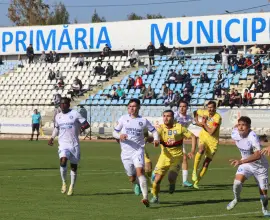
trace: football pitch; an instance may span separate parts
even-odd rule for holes
[[[242,190],[242,201],[231,211],[226,211],[226,206],[232,199],[232,185],[236,168],[231,167],[228,160],[234,158],[238,159],[240,154],[235,146],[221,145],[208,172],[200,185],[200,190],[189,189],[181,187],[182,177],[181,172],[178,179],[176,192],[172,195],[168,194],[168,182],[166,177],[161,185],[160,204],[146,208],[140,203],[141,197],[135,196],[120,161],[120,146],[116,143],[109,143],[81,142],[81,160],[78,171],[78,176],[74,196],[69,197],[60,193],[61,183],[59,172],[59,164],[57,150],[57,144],[53,147],[48,146],[46,141],[33,142],[25,141],[0,141],[0,219],[7,220],[56,220],[60,219],[71,220],[121,220],[134,219],[151,220],[220,219],[224,220],[241,219],[260,219],[262,216],[258,190],[253,179],[248,180]],[[157,160],[161,149],[148,145],[148,150],[154,166]],[[190,169],[193,162],[190,160]]]

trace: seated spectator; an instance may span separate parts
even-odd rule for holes
[[[267,92],[269,92],[270,94],[270,74],[269,72],[265,79],[266,89],[267,87]]]
[[[130,59],[129,60],[131,68],[132,67],[134,67],[134,66],[139,60],[139,55],[137,51],[133,48],[131,52],[130,53]]]
[[[52,104],[56,107],[54,108],[59,108],[60,106],[61,99],[61,95],[57,93],[58,94],[54,94],[53,99],[54,100]]]
[[[58,80],[63,79],[62,73],[58,70],[57,70],[55,75],[55,79]]]
[[[249,47],[249,51],[248,49],[249,53],[253,55],[260,54],[261,50],[257,45],[256,43],[255,45],[250,48]]]
[[[254,81],[253,81],[248,89],[249,89],[249,91],[254,93],[254,96],[256,96],[256,93],[260,93],[261,91],[261,83],[257,80],[259,79],[254,79]]]
[[[54,50],[53,53],[53,58],[52,56],[53,60],[54,64],[55,63],[59,61],[60,59],[59,54],[57,54]]]
[[[259,56],[255,56],[254,61],[254,65],[253,66],[255,70],[257,70],[261,71],[262,69],[262,64],[260,60]]]
[[[80,94],[81,89],[79,84],[77,80],[74,80],[74,81],[71,87],[73,91],[73,93],[75,96],[79,96]]]
[[[142,85],[143,85],[143,81],[141,77],[142,76],[137,75],[134,83],[134,88],[137,89],[141,89]]]
[[[222,90],[221,85],[217,80],[214,86],[214,94],[218,97],[220,98],[221,96],[221,88]]]
[[[208,74],[206,74],[203,72],[201,72],[200,81],[200,83],[209,83],[210,81],[207,75]]]
[[[239,94],[237,90],[236,90],[231,94],[230,99],[230,106],[231,108],[235,106],[240,107],[242,103],[242,97],[240,93]]]
[[[39,59],[39,62],[44,63],[46,62],[46,56],[45,51],[42,51],[42,53]]]
[[[165,99],[163,100],[167,99],[168,95],[169,89],[165,83],[164,85],[163,83],[162,88],[160,91],[160,93],[159,93],[157,98],[160,99]]]
[[[266,78],[268,74],[267,66],[263,64],[262,67],[262,72],[261,72],[263,77]]]
[[[177,59],[181,60],[185,59],[185,53],[184,49],[179,47],[177,51],[176,50],[177,58]]]
[[[64,79],[59,79],[57,84],[57,88],[60,89],[64,89],[65,84],[63,80]]]
[[[104,74],[105,70],[101,65],[99,62],[98,66],[97,66],[93,69],[95,69],[95,74],[101,75]]]
[[[151,85],[149,85],[145,92],[143,96],[143,100],[147,99],[151,99],[154,98],[155,93],[154,92],[154,91],[151,87]]]
[[[49,53],[49,54],[46,55],[46,61],[49,63],[53,63],[53,54],[51,50]]]
[[[144,84],[143,84],[141,89],[140,90],[139,98],[143,98],[145,93],[146,93],[146,89],[147,90]]]
[[[227,90],[226,89],[223,100],[221,103],[221,106],[229,106],[230,102],[230,98],[231,96]]]
[[[261,85],[261,93],[262,93],[261,97],[265,94],[263,93],[268,93],[269,92],[267,86],[266,81],[267,80],[263,79]]]
[[[172,50],[173,51],[171,51],[169,60],[175,60],[177,56],[177,50],[174,46]]]
[[[193,93],[194,88],[191,83],[190,81],[187,81],[185,85],[184,91],[186,89],[188,93]]]
[[[252,96],[248,89],[245,89],[245,91],[243,95],[243,104],[244,106],[251,105],[252,105],[253,100],[252,97]]]
[[[52,80],[51,81],[55,79],[55,74],[50,68],[49,77],[48,75],[48,80]]]
[[[84,58],[82,54],[81,53],[77,59],[77,61],[75,65],[74,64],[75,67],[79,66],[83,66],[84,64]]]
[[[249,57],[247,57],[245,61],[244,68],[250,68],[252,65],[253,64],[251,58]]]
[[[169,106],[168,105],[172,108],[175,104],[175,93],[174,95],[172,90],[169,90],[168,96],[166,100],[165,101],[165,106]]]
[[[80,90],[82,90],[83,85],[81,80],[77,77],[75,77],[75,81],[77,81],[80,87]]]
[[[132,87],[133,88],[135,81],[131,76],[129,76],[127,84],[127,88],[129,91]]]
[[[107,45],[109,44],[105,44],[105,47],[103,49],[103,55],[104,57],[109,56],[110,56],[111,50],[111,48]]]
[[[191,78],[190,73],[186,70],[184,70],[183,75],[185,79],[184,81],[186,82],[190,81]]]
[[[149,75],[153,73],[152,66],[147,64],[145,66],[144,73],[142,74]]]
[[[118,87],[116,91],[117,95],[119,99],[124,99],[125,97],[125,93],[123,89],[119,86]]]
[[[181,96],[178,90],[177,92],[176,90],[175,95],[174,102],[174,106],[179,106],[180,99],[181,100],[182,100]]]
[[[240,69],[244,69],[245,67],[246,58],[243,57],[243,53],[242,55],[241,53],[238,61],[238,68]]]
[[[171,68],[170,73],[168,77],[167,82],[167,83],[171,84],[169,83],[175,83],[176,81],[176,74]]]
[[[261,49],[260,54],[264,54],[261,56],[264,56],[268,54],[268,49],[269,51],[268,45],[263,45],[263,47]]]
[[[189,93],[187,88],[184,89],[184,94],[182,98],[180,99],[183,101],[184,101],[188,103],[190,103],[191,97]]]
[[[106,77],[107,79],[111,78],[111,80],[114,74],[114,68],[113,67],[109,62],[108,65],[106,69]]]
[[[260,84],[262,82],[263,78],[262,73],[258,70],[256,70],[255,73],[254,80],[257,80]]]
[[[119,99],[116,89],[116,87],[113,87],[109,95],[108,96],[112,99]]]
[[[167,55],[168,48],[166,46],[165,47],[163,43],[161,43],[159,48],[158,49],[158,50],[160,54],[160,56],[164,56]]]
[[[181,69],[180,71],[179,69],[178,74],[176,74],[175,81],[175,83],[177,83],[181,84],[185,82],[185,79],[187,75],[181,74]]]
[[[229,72],[234,73],[238,72],[238,69],[237,60],[232,60],[230,63],[229,68]]]

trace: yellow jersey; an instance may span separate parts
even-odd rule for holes
[[[197,109],[197,115],[203,117],[207,117],[207,126],[210,128],[217,127],[216,131],[211,135],[204,129],[202,129],[199,135],[199,138],[208,139],[214,141],[219,141],[220,128],[222,121],[222,119],[220,115],[216,112],[213,117],[210,117],[209,114],[208,110],[199,109],[198,111]]]
[[[186,136],[186,138],[190,138],[192,134],[192,133],[180,124],[176,122],[175,121],[172,128],[168,129],[165,124],[161,124],[157,130],[160,137],[160,143],[162,151],[164,154],[170,157],[175,157],[184,155],[183,154],[183,150],[182,152],[183,146],[183,140]]]

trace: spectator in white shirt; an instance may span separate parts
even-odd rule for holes
[[[42,51],[42,53],[39,59],[39,62],[44,63],[46,62],[46,56],[45,51]]]
[[[152,74],[152,66],[147,64],[145,66],[144,73],[145,75],[149,75]]]
[[[78,56],[77,63],[73,66],[77,67],[79,64],[79,66],[83,66],[84,64],[84,58],[82,54],[80,54],[79,58]]]
[[[165,101],[165,106],[171,105],[170,106],[172,107],[174,105],[175,97],[175,93],[174,95],[172,90],[169,90],[168,96],[166,100]]]
[[[137,51],[133,48],[131,52],[130,53],[130,57],[129,62],[130,60],[130,66],[132,66],[132,67],[137,63],[139,59],[139,55]]]
[[[249,48],[249,53],[253,55],[260,54],[261,50],[257,45],[256,43],[253,47]]]
[[[229,51],[230,50],[226,49],[221,53],[222,58],[222,62],[223,70],[226,71],[228,70],[228,63]]]
[[[177,50],[174,46],[172,50],[173,51],[171,51],[169,60],[175,60],[177,56]]]

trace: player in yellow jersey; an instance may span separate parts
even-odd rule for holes
[[[198,151],[196,154],[194,161],[194,166],[192,175],[192,179],[194,182],[194,188],[199,189],[198,184],[201,179],[205,174],[211,161],[212,161],[213,157],[217,150],[219,139],[220,128],[222,121],[221,117],[216,111],[216,103],[213,101],[209,101],[207,105],[207,110],[198,109],[195,113],[195,121],[198,126],[203,127],[199,135],[199,144]],[[202,157],[205,153],[205,159],[203,163],[203,166],[198,176],[197,173],[198,167]],[[203,118],[199,123],[199,116]]]
[[[188,156],[188,157],[193,159],[196,148],[196,138],[193,134],[180,124],[174,121],[174,112],[171,110],[167,110],[163,112],[163,124],[157,129],[160,139],[161,153],[154,171],[155,175],[155,178],[153,182],[152,191],[153,197],[150,202],[153,203],[159,203],[159,198],[160,184],[165,175],[169,170],[168,178],[170,186],[169,193],[173,193],[175,190],[175,185],[179,170],[180,170],[183,158],[183,141],[184,137],[192,139],[192,149]]]

